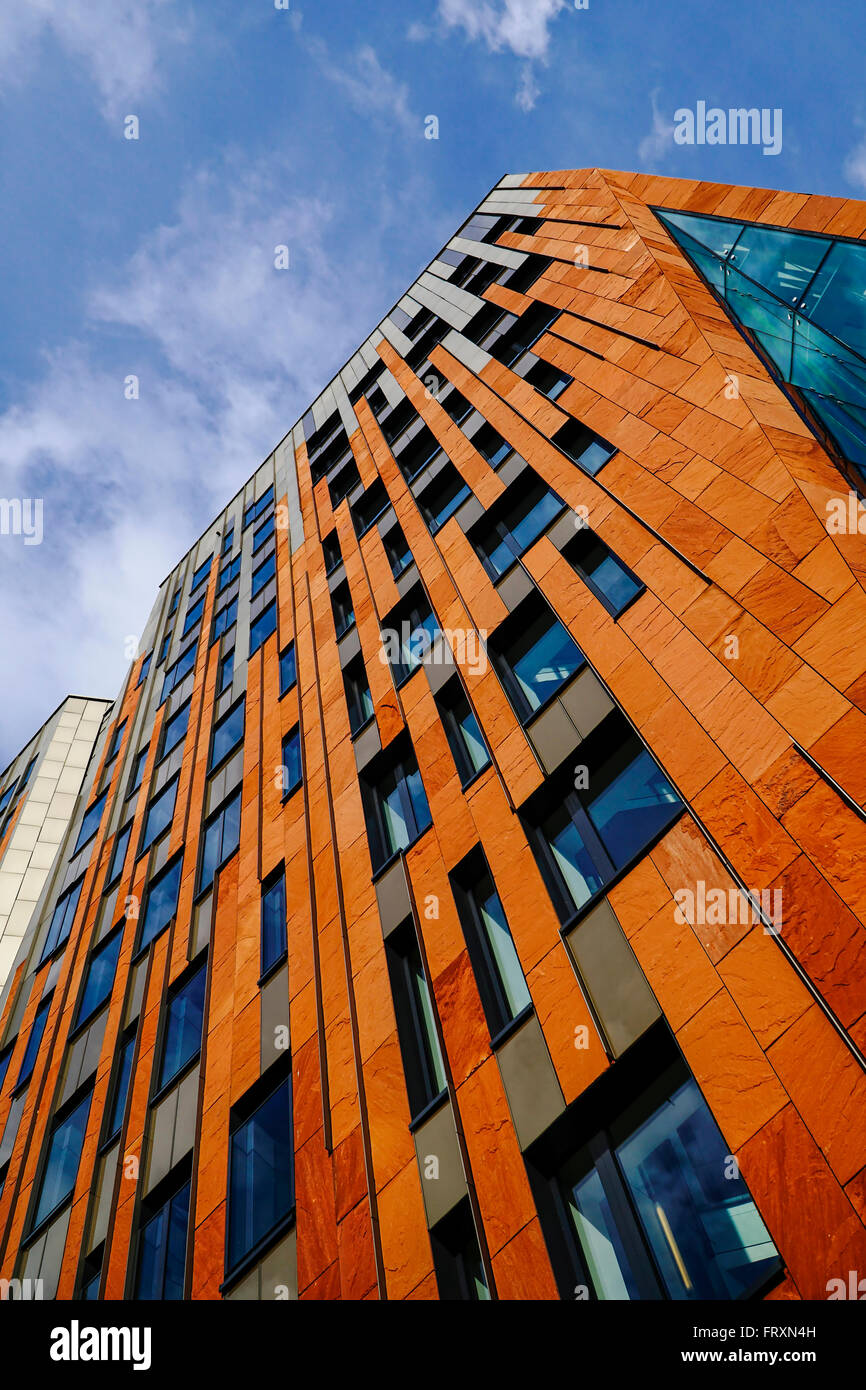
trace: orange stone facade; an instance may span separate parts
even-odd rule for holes
[[[400,684],[380,655],[380,629],[403,595],[376,525],[362,533],[324,476],[315,481],[299,424],[167,580],[86,782],[79,811],[108,790],[65,949],[40,961],[38,929],[26,940],[3,999],[0,1046],[11,1053],[0,1097],[0,1278],[43,1277],[56,1298],[76,1298],[90,1276],[105,1300],[131,1298],[148,1173],[186,1163],[190,1184],[186,1298],[436,1299],[443,1295],[431,1239],[431,1209],[409,1104],[386,950],[382,881],[375,869],[322,541],[336,531],[374,714],[366,726],[386,752],[401,737],[414,751],[433,823],[395,856],[431,994],[466,1195],[490,1296],[508,1301],[564,1298],[528,1171],[514,1095],[488,1027],[450,876],[480,845],[508,922],[562,1114],[624,1063],[605,1037],[528,836],[523,810],[549,774],[492,661],[480,673],[453,655],[491,760],[464,788],[424,666]],[[827,504],[850,490],[844,462],[831,456],[653,213],[656,206],[856,239],[866,238],[866,202],[586,169],[505,180],[479,208],[538,220],[532,231],[500,230],[495,246],[549,258],[525,292],[491,282],[480,297],[518,316],[537,301],[561,312],[532,351],[572,379],[555,401],[493,357],[476,371],[442,340],[430,349],[429,368],[452,385],[638,579],[640,596],[615,618],[546,533],[521,555],[522,584],[541,593],[586,658],[586,670],[655,757],[684,811],[603,893],[662,1017],[735,1159],[783,1264],[765,1297],[824,1300],[830,1280],[866,1269],[866,587],[866,535],[828,531]],[[219,600],[220,543],[268,484],[276,486],[275,627],[225,694],[218,693],[226,639],[198,641],[170,828],[136,856],[167,712],[158,689],[182,638],[159,665],[174,590],[213,552],[201,621],[205,633]],[[363,490],[381,480],[440,628],[493,637],[510,609],[455,514],[433,532],[364,395],[348,440]],[[267,1072],[291,1061],[295,1207],[273,1262],[269,1249],[232,1284],[225,1266],[229,1155],[234,1110]],[[200,1058],[174,1119],[175,1153],[155,1158],[156,1071],[170,989],[206,948],[207,976]],[[244,697],[239,844],[201,897],[200,868],[213,722]],[[383,361],[482,508],[490,508],[507,486],[384,332],[372,338],[366,364]],[[73,1193],[35,1256],[33,1208],[55,1114],[88,1084],[93,1095]],[[76,1015],[90,952],[121,923],[120,954],[98,1037],[76,1051]],[[734,894],[781,891],[782,927],[677,910],[676,892],[700,884]],[[182,849],[179,902],[169,924],[133,959],[146,883]],[[261,884],[285,865],[287,960],[261,981]],[[550,441],[571,416],[616,450],[593,477]],[[107,1149],[103,1132],[121,1040],[135,1036],[134,1058],[119,1138]],[[41,1000],[51,1000],[24,1100],[15,1081]],[[300,794],[282,793],[283,741],[297,728],[302,765]],[[133,819],[121,879],[105,894],[116,835]],[[280,698],[280,655],[294,642],[297,680]],[[55,876],[44,898],[41,927],[51,918],[62,883]],[[133,760],[147,747],[138,791],[126,798]],[[281,1047],[268,1052],[267,1032],[283,1023]],[[236,657],[248,642],[239,618]]]

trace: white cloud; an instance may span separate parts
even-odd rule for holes
[[[348,66],[341,66],[331,57],[327,48],[318,38],[307,41],[307,48],[318,64],[324,76],[345,92],[352,105],[363,114],[387,118],[394,121],[410,133],[419,133],[422,124],[412,113],[409,107],[407,84],[399,82],[380,62],[375,50],[369,45],[362,45],[352,57]]]
[[[651,169],[673,148],[674,123],[670,118],[665,116],[659,111],[657,101],[658,92],[654,91],[651,96],[652,108],[652,129],[639,141],[638,152],[641,163]]]
[[[1,767],[68,692],[115,696],[126,670],[124,639],[142,630],[163,578],[375,325],[393,295],[381,253],[381,225],[353,231],[353,260],[364,265],[364,275],[346,274],[345,235],[339,208],[313,196],[286,195],[292,172],[271,158],[252,168],[235,159],[227,169],[196,175],[180,202],[175,220],[146,237],[116,279],[94,288],[89,297],[90,331],[46,359],[44,375],[0,418],[0,496],[44,497],[43,543],[25,547],[21,537],[0,536],[0,583],[4,591],[4,651],[15,653],[15,680],[4,693]],[[290,247],[292,269],[276,271],[273,250],[282,243]],[[140,377],[140,400],[124,399],[123,379],[132,372]]]
[[[521,110],[527,112],[533,109],[539,95],[539,88],[535,80],[534,71],[531,64],[527,63],[523,68],[521,74],[521,80],[515,98],[515,102]]]
[[[866,135],[861,140],[849,153],[844,162],[843,171],[848,182],[858,189],[866,189]]]
[[[174,0],[137,0],[124,6],[115,0],[31,0],[18,4],[11,0],[0,13],[0,74],[10,84],[31,73],[39,58],[40,45],[48,36],[61,46],[73,59],[83,65],[97,89],[103,114],[113,122],[127,113],[128,103],[151,98],[160,85],[159,59],[166,50],[190,37],[187,17],[180,17]]]
[[[502,0],[501,4],[491,0],[439,0],[439,15],[446,27],[462,27],[470,39],[483,39],[491,50],[498,51],[507,48],[519,57],[527,59],[546,59],[549,50],[551,21],[566,7],[566,0]]]

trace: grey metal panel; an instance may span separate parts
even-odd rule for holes
[[[513,483],[519,477],[527,471],[529,466],[524,458],[516,452],[512,452],[497,469],[497,473],[506,487]]]
[[[175,1088],[152,1109],[150,1119],[150,1138],[148,1146],[147,1169],[143,1191],[146,1196],[170,1170],[172,1166],[172,1156],[178,1101],[178,1088]]]
[[[46,1299],[55,1299],[72,1208],[69,1206],[48,1228],[35,1244],[27,1249],[21,1278],[30,1279],[38,1278],[42,1281],[41,1298]]]
[[[502,188],[513,189],[521,186],[528,176],[528,174],[506,174],[498,183],[497,188]]]
[[[462,530],[466,532],[484,514],[485,509],[478,497],[473,494],[453,514]]]
[[[339,640],[337,644],[339,663],[342,669],[361,651],[361,646],[357,626],[353,626],[349,633]]]
[[[527,253],[517,251],[491,243],[481,242],[457,236],[449,244],[449,248],[474,256],[492,263],[513,268],[517,268],[522,265],[527,258]]]
[[[178,1100],[171,1158],[173,1167],[193,1148],[195,1137],[200,1070],[196,1067],[183,1078],[177,1089]]]
[[[406,293],[398,303],[398,307],[402,309],[411,319],[417,314],[421,306],[412,296],[410,293]]]
[[[501,184],[491,191],[486,202],[497,205],[515,203],[522,208],[528,203],[532,203],[544,190],[532,187],[519,187],[512,185],[503,186]],[[486,204],[481,204],[478,210],[483,211]]]
[[[0,1168],[8,1160],[11,1155],[24,1106],[27,1099],[28,1092],[25,1090],[12,1099],[0,1144]]]
[[[495,215],[504,215],[521,216],[532,215],[543,216],[541,209],[543,205],[520,201],[516,198],[520,190],[513,190],[509,192],[510,202],[500,201],[492,198],[487,200],[477,210],[482,213],[491,213]]]
[[[619,1056],[659,1018],[661,1011],[628,941],[607,899],[603,900],[566,935],[565,940],[580,977],[605,1031],[614,1056]]]
[[[381,751],[381,743],[377,723],[373,719],[363,731],[354,739],[353,747],[358,773]]]
[[[107,1233],[112,1200],[114,1183],[121,1146],[118,1143],[109,1149],[99,1162],[95,1187],[96,1195],[96,1202],[93,1209],[86,1244],[86,1254],[94,1249],[104,1240]]]
[[[376,349],[383,336],[377,329],[363,345],[359,350],[361,356],[369,369],[375,366],[381,359]]]
[[[419,580],[419,575],[416,564],[413,560],[396,581],[396,586],[401,597],[405,597]]]
[[[452,1107],[449,1100],[416,1130],[413,1136],[420,1175],[428,1229],[432,1227],[460,1202],[467,1193],[466,1179],[457,1136]]]
[[[384,937],[386,937],[411,914],[411,903],[402,859],[398,859],[384,874],[379,877],[375,885],[379,912]]]
[[[466,338],[460,333],[452,329],[442,341],[442,347],[478,376],[492,359],[488,353]]]
[[[563,1094],[549,1055],[538,1019],[533,1015],[497,1050],[496,1056],[521,1149],[526,1149],[566,1108]]]
[[[124,1019],[124,1028],[137,1017],[140,1012],[143,999],[148,957],[144,957],[133,966],[131,971],[132,983],[129,994],[127,1007]]]
[[[432,646],[423,663],[431,690],[434,696],[438,694],[442,687],[451,677],[457,669],[452,650],[450,646],[444,638],[439,638]]]
[[[296,1229],[293,1228],[284,1239],[264,1257],[259,1268],[260,1272],[259,1297],[261,1301],[282,1300],[295,1300],[298,1296]]]
[[[260,994],[260,1070],[262,1074],[276,1061],[284,1055],[289,1026],[288,964],[286,963],[263,985]]]
[[[208,943],[210,939],[213,911],[214,896],[212,891],[197,903],[194,909],[192,928],[192,938],[189,950],[189,958],[193,959]]]
[[[592,731],[614,708],[614,704],[592,671],[585,670],[577,676],[560,696],[562,702],[582,737],[587,737]]]
[[[388,317],[382,321],[380,327],[383,335],[391,344],[400,355],[404,357],[410,352],[413,345],[403,332],[396,327]]]
[[[432,262],[428,268],[429,272],[442,279],[449,279],[456,267],[452,266],[447,263],[437,259]]]
[[[332,384],[332,392],[346,432],[350,437],[359,427],[359,423],[354,409],[349,400],[349,396],[341,379],[337,375]]]
[[[542,761],[547,772],[552,773],[576,749],[580,741],[580,734],[569,717],[562,702],[557,699],[540,715],[533,721],[528,731],[531,742]]]
[[[522,565],[516,564],[496,586],[498,594],[510,611],[514,611],[522,601],[532,593],[535,587],[534,582]]]
[[[320,428],[331,416],[336,411],[336,402],[330,384],[311,406],[316,429]]]
[[[390,370],[386,367],[379,377],[377,383],[381,388],[391,406],[398,406],[405,398],[404,393]]]

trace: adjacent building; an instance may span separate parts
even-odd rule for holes
[[[866,823],[866,538],[863,533],[866,202],[589,169],[504,177],[164,581],[129,675],[100,736],[61,859],[26,931],[0,1005],[0,1278],[42,1280],[45,1296],[82,1299],[824,1299],[866,1263]]]

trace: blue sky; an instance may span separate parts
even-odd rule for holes
[[[316,6],[276,0],[134,0],[29,0],[0,14],[0,205],[4,264],[0,284],[0,498],[43,498],[43,543],[0,534],[0,768],[68,692],[115,696],[127,667],[126,642],[143,628],[159,582],[494,182],[507,172],[592,165],[866,197],[866,98],[862,75],[865,23],[862,0],[727,0],[592,0],[581,10],[570,0],[318,0]],[[782,108],[783,151],[766,157],[758,146],[679,146],[673,140],[674,112],[703,100],[710,106]],[[291,270],[274,270],[274,246],[290,246]],[[140,399],[124,399],[124,379],[136,374]],[[128,115],[139,117],[139,140],[123,138]],[[439,140],[423,138],[428,115],[439,117]]]

